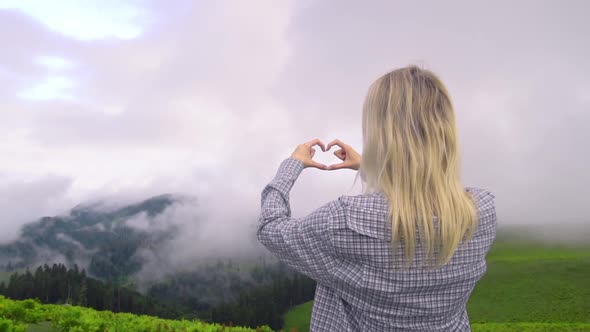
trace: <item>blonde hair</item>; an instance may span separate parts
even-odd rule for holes
[[[452,104],[446,88],[434,73],[414,66],[410,66],[389,72],[378,79],[370,86],[363,108],[363,150],[360,171],[365,182],[367,192],[382,192],[389,201],[392,235],[392,249],[402,240],[408,262],[413,262],[418,242],[425,247],[426,258],[435,258],[435,266],[441,266],[450,261],[461,241],[471,238],[477,223],[477,213],[473,201],[460,182],[460,165],[455,118]],[[435,227],[435,216],[439,227]]]

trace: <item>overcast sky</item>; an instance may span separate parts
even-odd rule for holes
[[[37,217],[59,213],[82,201],[104,197],[146,197],[166,192],[190,193],[212,201],[208,208],[234,223],[253,223],[259,210],[260,190],[274,175],[279,164],[300,143],[317,137],[327,142],[337,137],[361,150],[361,106],[369,84],[386,71],[414,63],[438,73],[450,90],[458,120],[465,186],[485,187],[496,194],[500,224],[581,223],[589,222],[590,177],[588,173],[590,133],[590,26],[588,1],[276,1],[272,0],[234,1],[68,1],[0,0],[0,228],[0,242],[16,237],[18,226]],[[324,172],[306,169],[292,192],[293,214],[300,216],[343,194],[350,194],[355,172],[347,171]],[[335,162],[335,157],[328,153],[317,158],[326,163]]]

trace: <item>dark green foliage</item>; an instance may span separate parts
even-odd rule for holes
[[[254,273],[267,272],[266,276],[272,279],[268,285],[261,286],[242,292],[235,301],[228,303],[223,303],[211,310],[211,320],[220,323],[226,323],[231,322],[238,325],[248,326],[253,327],[265,324],[276,330],[280,329],[283,325],[283,316],[287,310],[295,305],[309,300],[314,297],[316,283],[313,280],[297,273],[286,273],[280,268],[276,270],[258,270]]]
[[[251,266],[242,262],[235,262],[218,260],[215,264],[201,267],[193,271],[177,273],[166,279],[151,286],[146,294],[164,303],[174,304],[193,309],[200,319],[221,323],[234,324],[253,327],[266,324],[278,330],[282,324],[282,316],[293,305],[312,299],[315,291],[315,285],[314,281],[297,273],[281,263],[266,264]]]
[[[276,274],[292,275],[293,271],[287,270],[282,264],[275,264],[264,267],[251,266],[253,262],[241,262],[237,263],[230,260],[223,260],[219,259],[213,264],[201,265],[190,271],[177,272],[150,286],[147,290],[147,294],[166,303],[174,303],[191,308],[198,312],[206,312],[219,303],[235,301],[241,292],[261,286],[270,284]]]

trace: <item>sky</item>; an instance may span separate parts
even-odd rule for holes
[[[362,1],[311,0],[197,1],[146,1],[134,0],[86,1],[0,0],[0,206],[0,243],[16,238],[21,225],[42,216],[60,214],[81,202],[99,199],[137,200],[164,193],[193,194],[222,232],[231,232],[234,225],[252,225],[258,218],[261,189],[272,179],[281,161],[289,156],[298,144],[317,137],[327,142],[337,138],[361,151],[361,108],[368,86],[381,74],[413,63],[437,73],[449,89],[458,121],[463,185],[488,189],[495,194],[500,225],[574,224],[581,228],[590,217],[587,204],[590,191],[588,144],[590,140],[590,26],[588,1]],[[294,216],[302,216],[341,195],[359,193],[353,183],[356,172],[345,170],[327,172],[307,168],[291,192]],[[318,153],[318,161],[330,164],[338,161],[329,153]]]

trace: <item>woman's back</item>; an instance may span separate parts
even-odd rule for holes
[[[493,196],[490,192],[468,187],[468,191],[472,194],[478,210],[478,227],[471,240],[458,248],[450,262],[439,268],[420,266],[427,261],[423,250],[417,247],[415,260],[409,268],[404,268],[404,250],[400,244],[393,255],[391,249],[391,230],[386,225],[388,208],[386,199],[379,193],[356,196],[343,196],[338,200],[341,207],[335,217],[331,218],[332,243],[335,260],[330,271],[333,280],[330,289],[318,285],[312,318],[312,330],[357,331],[469,331],[469,322],[465,309],[465,305],[476,283],[486,271],[485,257],[496,235],[496,219]],[[326,310],[333,311],[328,316]],[[341,312],[335,315],[334,310]],[[335,317],[332,321],[327,317]]]

